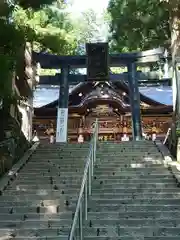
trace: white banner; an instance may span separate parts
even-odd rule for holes
[[[58,108],[57,115],[57,120],[56,137],[56,142],[59,143],[63,143],[67,142],[67,138],[68,118],[68,108]]]

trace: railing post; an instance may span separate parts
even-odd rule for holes
[[[81,203],[79,211],[79,232],[80,240],[83,240],[83,234],[82,223],[83,225],[82,216],[82,203]]]
[[[94,149],[93,151],[94,147],[93,147],[91,155],[91,177],[93,177],[94,173],[94,168],[93,170],[94,165],[93,160],[94,162],[93,157],[94,159],[93,153]]]
[[[89,197],[91,194],[91,171],[90,167],[91,169],[91,165],[90,163],[88,171],[88,175],[89,179],[88,178],[89,182],[88,180],[89,188],[89,190],[88,188],[89,192]]]
[[[95,135],[94,146],[93,152],[94,160],[94,164],[96,161],[96,147],[97,141],[96,137],[96,133],[95,131]]]
[[[76,231],[78,231],[80,240],[83,240],[83,219],[87,220],[88,218],[88,198],[92,193],[92,182],[94,171],[94,164],[96,160],[96,154],[98,135],[98,123],[96,119],[96,122],[92,138],[88,156],[85,168],[82,182],[80,191],[76,208],[74,217],[69,236],[68,240],[74,240]],[[77,225],[79,221],[79,227],[78,229]],[[84,198],[84,204],[83,201],[83,196]],[[83,211],[85,211],[85,215],[84,213]]]
[[[84,199],[85,197],[84,201],[85,215],[85,220],[87,220],[87,210],[88,206],[87,197],[87,178],[86,180],[84,192]]]

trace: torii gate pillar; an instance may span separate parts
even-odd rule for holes
[[[56,138],[56,142],[59,143],[65,143],[67,142],[68,124],[68,110],[69,92],[68,76],[69,74],[69,67],[63,67],[61,70],[62,78],[60,82],[59,99],[57,113],[57,119]]]
[[[136,63],[133,62],[128,64],[128,76],[129,76],[128,80],[129,84],[129,91],[131,107],[132,120],[133,140],[138,141],[142,139],[142,125],[141,121],[140,104],[140,98],[138,84],[136,73]]]

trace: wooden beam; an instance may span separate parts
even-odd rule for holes
[[[63,67],[63,66],[67,66],[67,65],[73,68],[86,68],[87,64],[87,57],[86,55],[72,56],[62,56],[54,55],[46,53],[39,53],[33,52],[33,60],[40,63],[42,68],[45,69],[52,69],[50,68],[59,69]],[[118,67],[123,65],[127,65],[127,63],[136,61],[137,63],[141,63],[141,62],[149,64],[149,63],[156,62],[162,58],[163,58],[164,50],[165,49],[159,48],[155,49],[141,52],[129,53],[114,54],[110,55],[109,59],[110,63],[110,66],[114,67]],[[142,58],[143,60],[140,59]]]
[[[149,81],[149,83],[167,83],[171,80],[169,79],[160,80],[158,74],[153,72],[151,73],[145,73],[137,72],[137,78],[140,80],[138,81],[144,83]],[[62,79],[62,75],[61,74],[57,74],[54,76],[41,76],[40,78],[39,85],[59,85],[59,84]],[[85,82],[87,81],[87,77],[86,75],[76,74],[70,74],[68,78],[69,80],[69,84],[72,85],[78,84],[80,82]],[[124,81],[128,82],[128,73],[122,73],[120,74],[110,74],[110,80],[111,82]]]

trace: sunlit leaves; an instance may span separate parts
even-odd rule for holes
[[[108,10],[111,15],[111,34],[112,32],[111,44],[113,47],[114,51],[123,51],[143,50],[160,46],[167,46],[170,38],[169,17],[169,11],[167,8],[166,3],[155,0],[110,0],[109,6]]]

